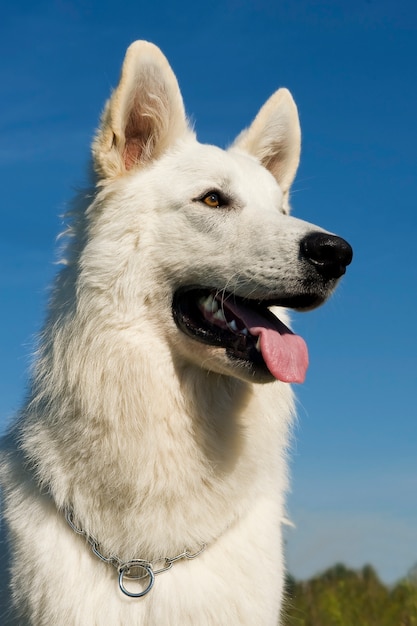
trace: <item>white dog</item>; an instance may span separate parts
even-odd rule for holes
[[[290,382],[303,382],[308,360],[305,342],[288,329],[285,308],[304,310],[323,304],[351,260],[351,247],[342,239],[289,215],[288,194],[299,162],[300,132],[296,107],[288,90],[280,89],[265,104],[254,121],[227,151],[198,143],[187,122],[177,81],[164,55],[151,43],[136,42],[128,49],[119,84],[108,102],[93,147],[96,190],[85,195],[73,212],[64,267],[55,284],[26,404],[18,421],[5,438],[1,476],[11,559],[0,623],[28,625],[121,626],[276,625],[279,620],[284,572],[281,526],[285,518],[284,499],[287,486],[286,451],[294,406]]]

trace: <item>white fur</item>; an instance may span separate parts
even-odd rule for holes
[[[300,138],[297,110],[289,92],[280,89],[261,110],[253,124],[228,151],[198,144],[187,123],[176,79],[160,50],[147,42],[135,42],[127,52],[120,83],[106,107],[92,150],[97,182],[93,197],[82,201],[74,212],[64,268],[57,278],[41,340],[28,400],[18,421],[5,440],[2,468],[4,515],[11,537],[10,604],[0,623],[89,626],[142,625],[277,625],[280,612],[284,570],[281,532],[287,483],[286,452],[293,409],[292,389],[285,383],[256,384],[252,375],[229,360],[223,348],[198,343],[177,329],[170,310],[175,288],[185,284],[211,285],[255,298],[301,282],[297,259],[300,238],[314,227],[288,215],[288,192],[299,162]],[[85,541],[68,527],[62,511],[69,505],[86,533],[97,538],[105,555],[115,553],[124,560],[142,558],[150,560],[208,546],[194,561],[178,561],[169,572],[158,575],[151,593],[140,599],[129,599],[118,590],[116,569],[94,557]],[[234,201],[229,209],[212,209],[195,200],[211,188],[224,190]]]

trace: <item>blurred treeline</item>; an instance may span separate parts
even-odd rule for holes
[[[415,573],[391,587],[383,584],[372,567],[368,565],[359,571],[354,571],[342,565],[336,565],[323,573],[306,581],[297,581],[289,575],[287,582],[287,597],[284,608],[283,621],[284,626],[417,626],[417,581]]]

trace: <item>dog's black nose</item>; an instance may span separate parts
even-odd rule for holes
[[[303,238],[300,243],[301,256],[314,265],[317,271],[326,279],[337,279],[345,273],[347,265],[351,264],[353,253],[352,249],[347,241],[337,236],[320,232],[313,232]]]

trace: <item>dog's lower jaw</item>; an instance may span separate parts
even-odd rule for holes
[[[215,357],[212,361],[215,368],[219,356],[228,360],[227,369],[230,373],[254,382],[270,382],[275,379],[285,382],[303,382],[308,364],[308,354],[305,342],[291,331],[269,308],[273,304],[279,303],[281,299],[271,300],[255,300],[239,297],[222,289],[182,288],[175,292],[172,305],[173,318],[180,332],[200,345],[199,353],[204,352],[203,345],[213,347],[212,351]],[[313,295],[297,295],[292,298],[286,297],[287,303],[307,306],[317,299]],[[209,364],[207,358],[201,361]]]

